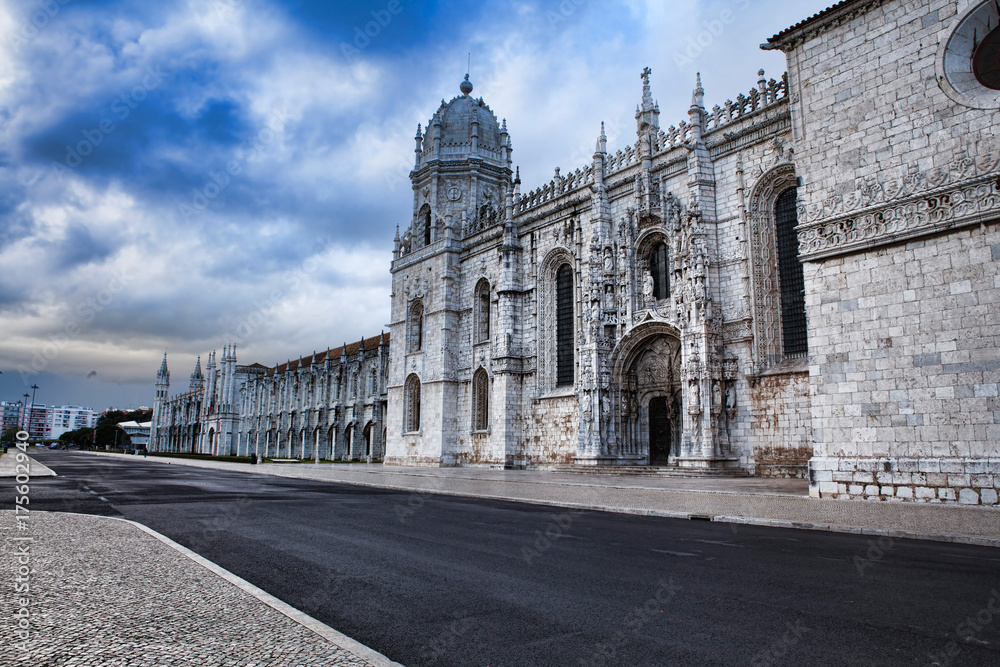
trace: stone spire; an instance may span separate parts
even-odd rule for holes
[[[414,169],[419,168],[421,159],[423,137],[421,124],[418,123],[416,134],[414,138],[415,142],[415,162]]]
[[[200,361],[200,354],[197,358],[196,365],[190,377],[189,390],[193,392],[203,388],[204,377]]]
[[[651,89],[649,81],[652,70],[648,66],[641,72],[641,78],[643,82],[643,87],[642,104],[636,109],[637,134],[641,134],[652,131],[654,132],[659,129],[659,108],[652,98]]]
[[[704,107],[704,91],[699,73],[696,74],[696,85],[692,93],[692,99],[691,106],[689,110],[690,123],[692,130],[692,143],[696,144],[701,140],[701,136],[704,130],[704,126],[706,115],[706,111]]]
[[[169,373],[167,365],[167,354],[165,350],[161,365],[157,373],[155,385],[155,393],[150,438],[149,440],[150,446],[154,451],[160,449],[161,439],[158,428],[159,423],[166,403],[168,399],[169,387]]]

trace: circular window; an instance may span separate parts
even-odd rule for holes
[[[996,28],[989,33],[975,51],[973,58],[973,71],[977,80],[986,87],[995,90],[1000,90],[1000,28]]]
[[[980,3],[965,14],[942,45],[936,65],[938,82],[942,90],[953,100],[965,106],[982,109],[1000,109],[1000,7],[995,0]]]

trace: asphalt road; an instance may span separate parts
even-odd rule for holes
[[[540,665],[1000,665],[1000,550],[982,547],[815,532],[565,510],[518,503],[426,495],[130,460],[54,451],[36,455],[60,476],[32,479],[31,508],[119,516],[138,521],[166,535],[340,631],[406,665],[468,665],[488,667]],[[0,488],[0,507],[12,507],[12,479]]]

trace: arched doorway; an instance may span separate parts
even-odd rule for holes
[[[614,450],[608,452],[621,460],[633,461],[637,464],[664,465],[681,454],[682,415],[681,346],[678,331],[665,322],[653,321],[638,326],[623,337],[612,356],[614,372],[615,390],[618,394]]]

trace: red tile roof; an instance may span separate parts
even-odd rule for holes
[[[292,360],[267,369],[266,375],[271,376],[297,370],[302,367],[306,367],[315,364],[324,363],[328,357],[333,360],[339,360],[346,349],[347,356],[352,356],[358,352],[363,345],[365,350],[370,351],[377,350],[381,340],[387,345],[390,337],[388,332],[380,335],[364,339],[360,341],[335,348],[311,354],[296,360]]]

